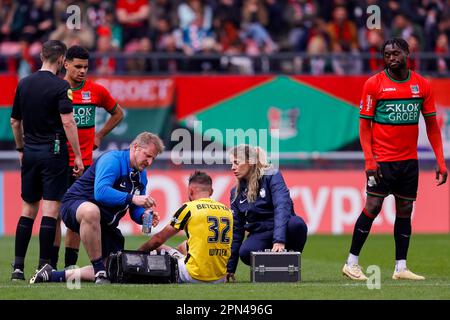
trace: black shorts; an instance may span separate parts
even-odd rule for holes
[[[418,164],[418,160],[412,159],[414,160],[409,160],[390,162],[379,162],[382,175],[381,182],[376,185],[371,187],[367,185],[367,194],[376,197],[385,197],[391,194],[398,198],[413,201],[415,201],[417,196],[419,171]]]
[[[108,257],[111,253],[115,253],[124,249],[124,238],[120,230],[116,227],[112,227],[105,224],[101,223],[101,233],[102,253],[102,257],[104,258]],[[79,234],[80,232],[80,225],[76,218],[76,212],[78,208],[82,203],[87,202],[87,200],[64,200],[61,205],[61,210],[60,210],[62,219],[68,229]]]
[[[23,200],[29,203],[37,202],[43,198],[44,200],[59,201],[61,200],[68,187],[67,182],[68,158],[68,153],[66,144],[62,143],[60,149],[60,154],[53,154],[53,144],[31,145],[25,145],[21,170],[21,178],[22,182],[21,191],[21,195]]]

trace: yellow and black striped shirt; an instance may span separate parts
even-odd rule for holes
[[[185,261],[187,269],[192,278],[203,281],[213,281],[222,278],[226,273],[226,266],[231,253],[233,222],[232,213],[230,209],[221,203],[208,198],[204,198],[193,201],[187,202],[175,213],[170,225],[176,229],[185,231],[187,236],[187,256]]]

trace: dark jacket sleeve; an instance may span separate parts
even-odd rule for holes
[[[231,255],[228,262],[227,267],[227,272],[231,273],[235,273],[239,259],[239,250],[244,239],[245,235],[245,231],[244,227],[245,223],[245,218],[244,213],[240,212],[237,206],[233,200],[234,198],[234,188],[231,192],[230,203],[230,207],[233,213],[233,237],[231,251]]]
[[[290,197],[289,191],[283,178],[280,172],[278,170],[270,179],[270,188],[274,209],[274,224],[273,243],[286,243],[286,239],[287,225],[289,220],[292,213],[292,201]]]
[[[67,114],[73,112],[72,99],[73,101],[73,94],[67,81],[63,80],[62,79],[60,86],[60,88],[58,92],[58,107],[60,114]]]
[[[12,109],[11,118],[18,120],[22,120],[22,116],[20,106],[20,81],[16,89],[14,101]]]

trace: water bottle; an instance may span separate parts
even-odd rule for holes
[[[60,153],[60,143],[59,134],[56,134],[56,139],[54,141],[54,153],[55,155],[59,155]]]
[[[153,220],[153,210],[149,210],[148,212],[144,214],[143,219],[142,229],[142,233],[146,235],[150,235],[151,231],[152,224]]]

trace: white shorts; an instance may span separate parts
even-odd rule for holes
[[[189,273],[186,267],[184,260],[185,260],[185,256],[181,254],[181,253],[177,251],[177,255],[176,255],[178,263],[179,279],[181,283],[213,283],[211,284],[220,283],[224,283],[226,279],[226,275],[225,275],[221,278],[217,280],[211,281],[203,281],[192,278]]]

